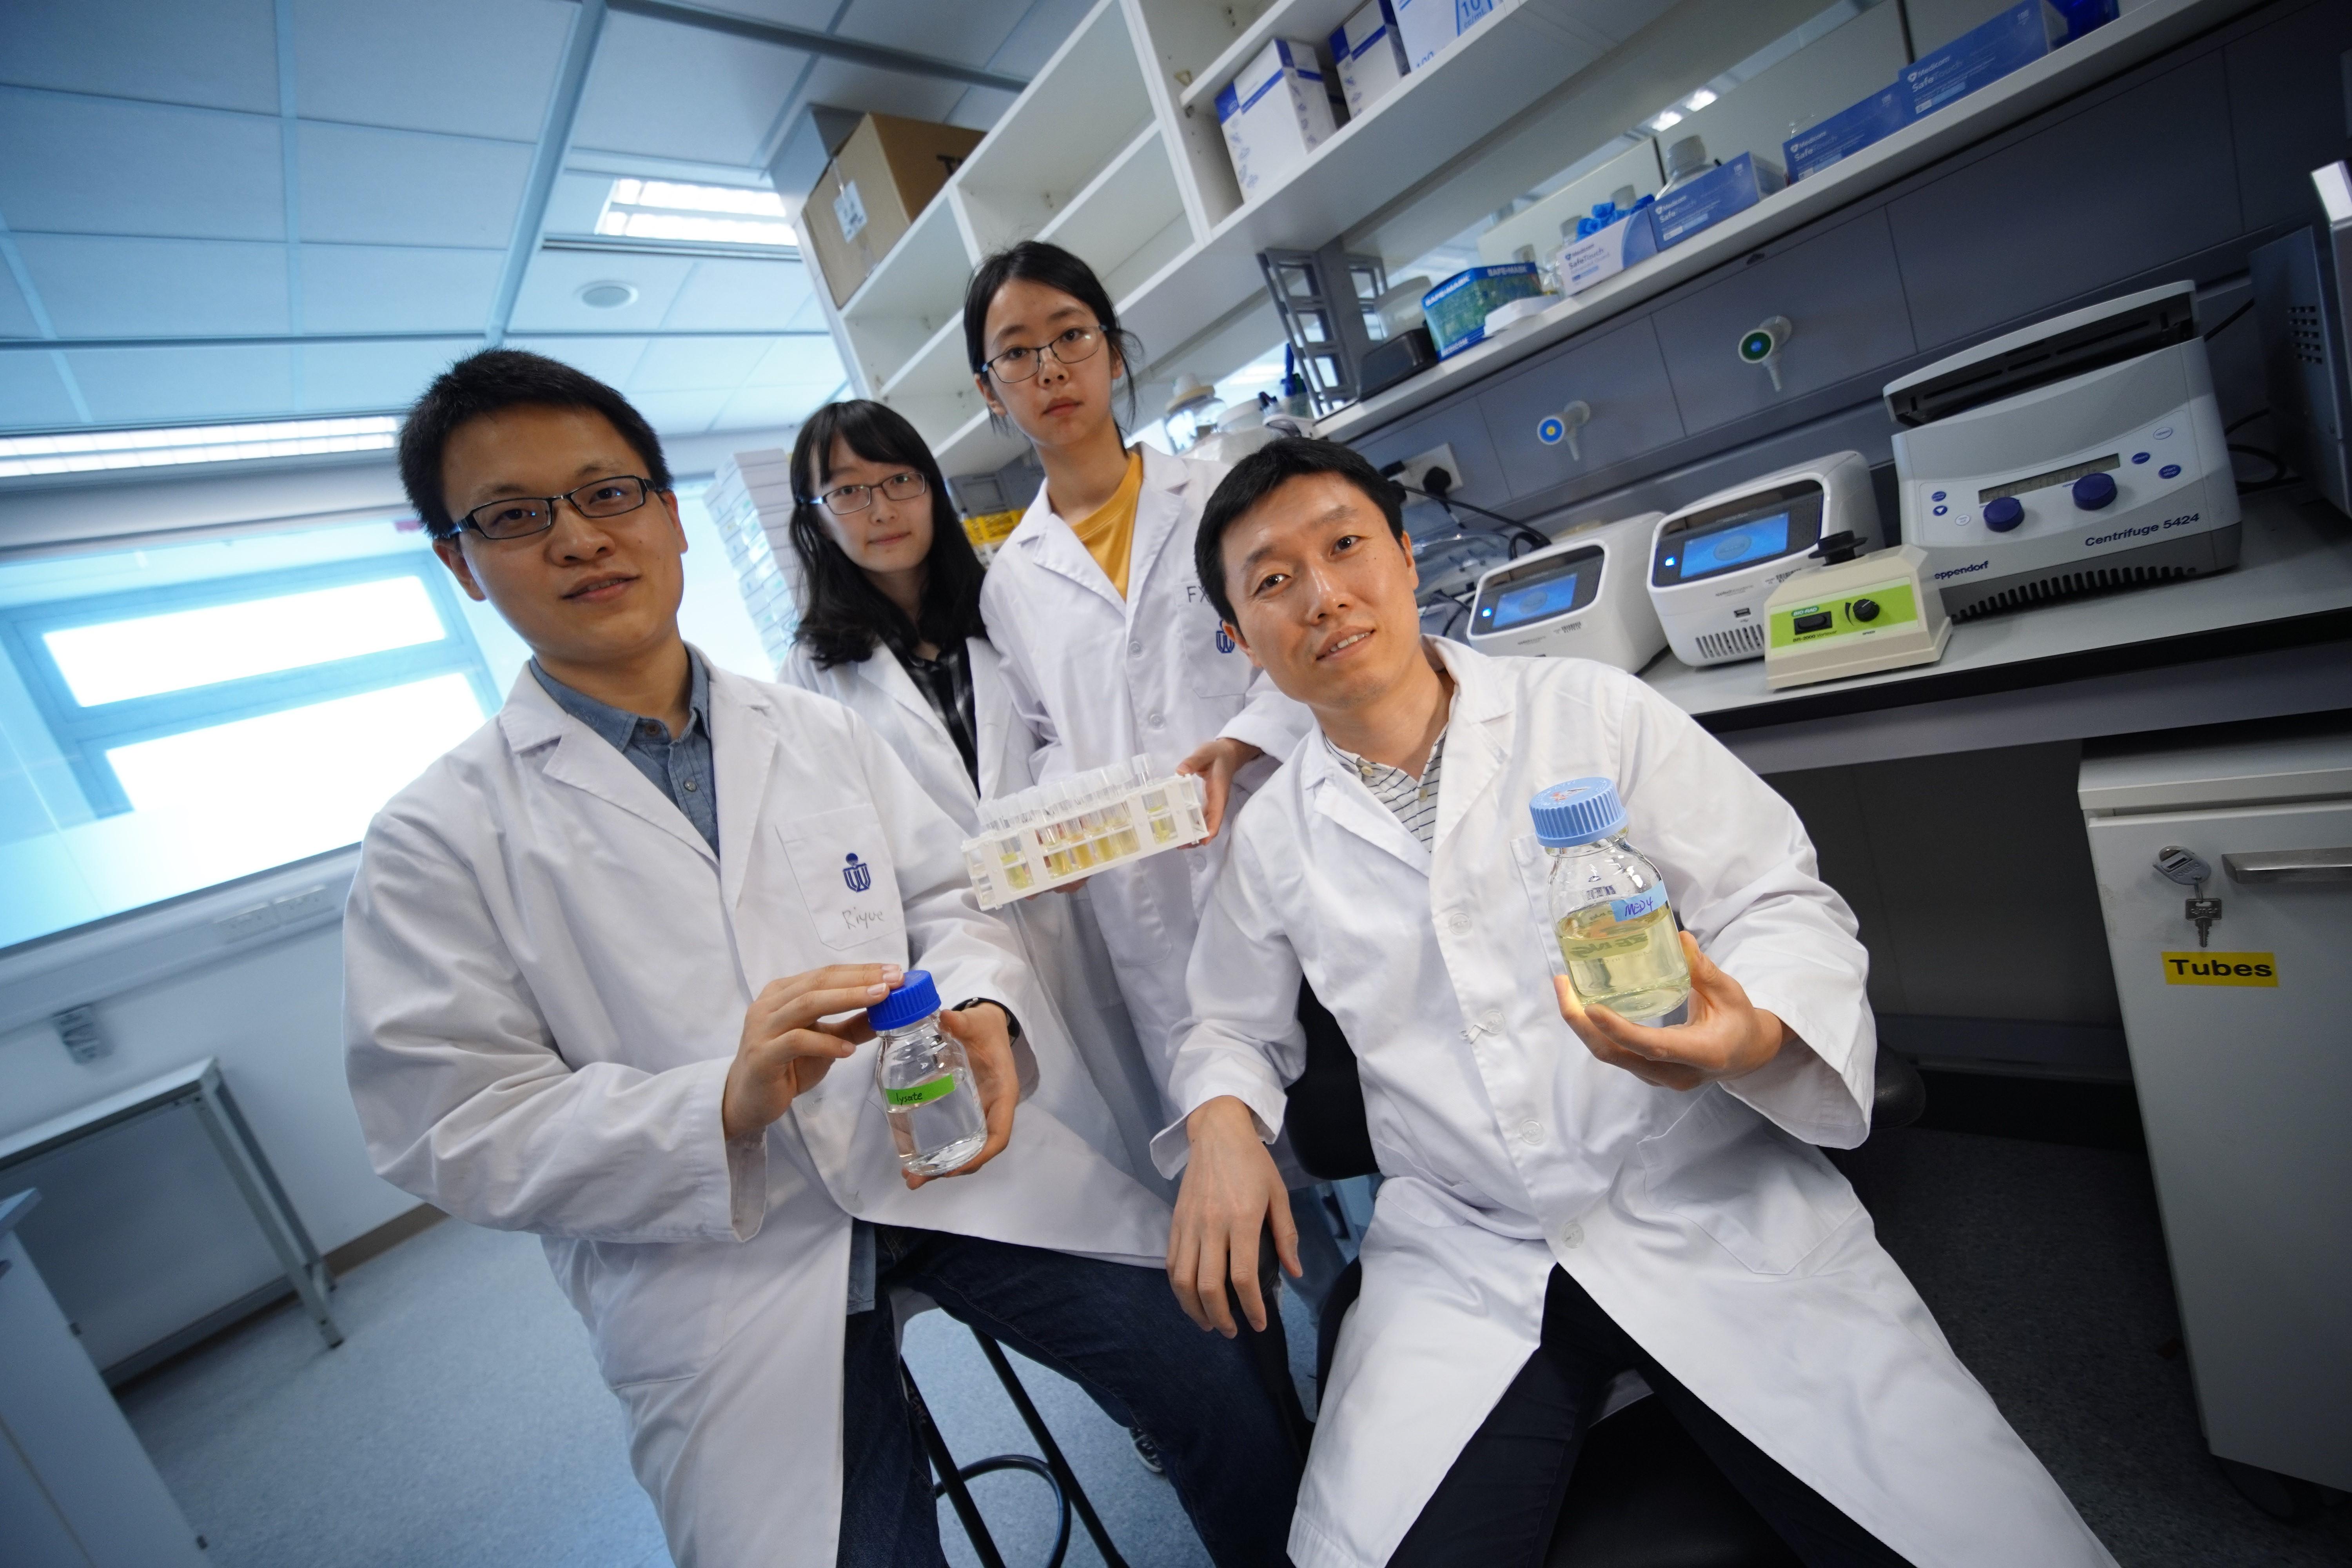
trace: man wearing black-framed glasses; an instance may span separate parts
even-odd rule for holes
[[[1244,1351],[1192,1330],[1163,1285],[1168,1208],[1027,1094],[1051,1054],[1024,1039],[1016,1019],[1048,1006],[1009,930],[972,900],[956,829],[882,739],[841,704],[712,668],[679,635],[685,536],[658,438],[612,389],[550,359],[503,349],[472,356],[441,376],[409,416],[400,442],[403,483],[464,591],[492,605],[533,652],[501,712],[395,797],[370,826],[344,922],[347,1071],[373,1162],[385,1179],[467,1221],[541,1235],[628,1422],[631,1456],[680,1568],[761,1563],[942,1568],[935,1504],[898,1363],[894,1293],[912,1292],[1076,1380],[1118,1423],[1148,1431],[1219,1565],[1279,1562],[1302,1454]],[[967,1054],[988,1135],[979,1154],[942,1178],[905,1175],[877,1093],[866,1014],[919,966],[942,995],[969,997],[939,1016]]]

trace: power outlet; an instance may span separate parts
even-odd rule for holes
[[[1449,442],[1423,452],[1405,460],[1403,466],[1392,477],[1407,487],[1409,491],[1430,493],[1427,476],[1431,468],[1443,468],[1451,475],[1452,488],[1457,489],[1463,484],[1464,473]],[[1419,495],[1409,496],[1410,501],[1421,499]]]

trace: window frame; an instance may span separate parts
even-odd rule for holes
[[[446,572],[436,557],[411,550],[346,560],[0,607],[0,642],[95,816],[121,816],[133,808],[106,754],[114,747],[204,729],[455,673],[465,674],[484,714],[495,714],[501,702]],[[79,703],[44,639],[47,632],[403,577],[420,580],[445,631],[440,640],[92,706]]]

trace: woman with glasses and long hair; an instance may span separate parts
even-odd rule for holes
[[[1046,475],[1042,489],[990,566],[981,601],[1015,708],[1039,742],[1034,771],[1043,781],[1148,753],[1158,766],[1203,779],[1211,842],[1097,873],[1090,882],[1097,920],[1153,1080],[1164,1096],[1176,1029],[1189,1013],[1185,973],[1199,918],[1224,848],[1216,833],[1237,786],[1245,790],[1284,757],[1313,725],[1307,710],[1276,690],[1227,635],[1198,584],[1191,554],[1200,515],[1226,467],[1130,446],[1117,416],[1122,382],[1130,423],[1139,342],[1121,327],[1107,289],[1082,259],[1053,245],[1029,240],[986,258],[969,285],[962,316],[970,366],[990,411],[1029,439]]]
[[[821,407],[800,427],[792,459],[796,498],[791,530],[803,605],[793,650],[778,678],[850,706],[883,737],[937,804],[968,835],[978,833],[978,801],[1029,787],[1035,742],[1014,710],[981,609],[982,569],[961,527],[930,450],[905,417],[878,402],[849,401]],[[1157,1086],[1145,1069],[1086,893],[1024,900],[1007,910],[1057,1016],[1023,1020],[1041,1061],[1040,1098],[1045,1106],[1154,1192],[1169,1193],[1149,1160],[1149,1140],[1163,1125]],[[1066,1059],[1080,1070],[1055,1071]]]

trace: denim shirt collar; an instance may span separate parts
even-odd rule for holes
[[[548,674],[534,657],[529,663],[532,674],[548,695],[567,711],[618,750],[625,751],[644,716],[614,707],[581,692]],[[706,736],[709,733],[708,672],[699,657],[689,647],[690,681],[688,734],[698,727]]]

